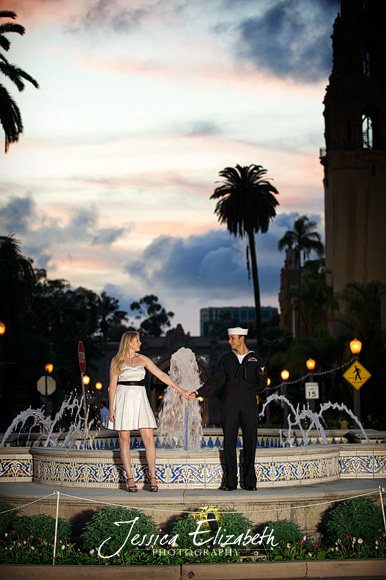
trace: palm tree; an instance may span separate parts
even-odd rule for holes
[[[7,152],[10,144],[18,141],[20,135],[23,131],[23,125],[20,110],[10,94],[4,86],[0,83],[0,122],[3,128],[5,135],[5,152]],[[0,71],[15,84],[20,93],[25,87],[25,80],[29,82],[38,88],[39,86],[36,80],[27,73],[7,60],[4,55],[0,53]],[[0,48],[4,50],[8,51],[10,47],[10,41],[6,38],[5,34],[9,32],[15,32],[23,36],[25,31],[24,27],[19,24],[11,22],[0,23]],[[0,18],[7,18],[16,19],[16,14],[11,11],[0,10]]]
[[[32,296],[36,281],[32,260],[25,257],[21,254],[19,241],[12,235],[7,236],[0,236],[0,319],[4,321],[13,330],[19,326],[30,310],[32,306]]]
[[[262,337],[260,294],[258,272],[254,234],[259,232],[264,233],[268,231],[270,222],[276,215],[275,207],[279,204],[274,194],[278,194],[277,189],[265,178],[267,171],[260,165],[253,164],[248,166],[227,167],[218,173],[224,180],[223,184],[216,188],[210,199],[219,199],[214,211],[220,223],[225,223],[230,233],[241,238],[246,234],[248,238],[248,247],[250,252],[256,314],[256,336],[259,341]]]
[[[301,273],[302,268],[301,261],[303,253],[303,263],[309,256],[311,251],[315,251],[320,258],[324,255],[324,246],[321,241],[320,234],[316,231],[317,223],[309,220],[307,216],[304,215],[297,218],[294,223],[293,230],[288,230],[283,237],[278,243],[278,248],[280,251],[287,247],[294,247],[298,270],[298,304],[296,320],[296,337],[300,334],[300,307]]]

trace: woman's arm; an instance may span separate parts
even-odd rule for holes
[[[188,392],[183,389],[172,380],[169,375],[160,370],[147,356],[141,355],[142,362],[144,367],[155,376],[160,380],[166,384],[176,389],[184,398],[188,399],[189,397]]]
[[[115,398],[117,387],[117,383],[118,377],[115,373],[113,369],[114,358],[113,358],[110,365],[110,372],[109,395],[109,420],[115,423]]]

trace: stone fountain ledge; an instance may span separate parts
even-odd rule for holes
[[[257,450],[255,468],[259,487],[278,487],[298,485],[307,485],[345,479],[373,479],[386,477],[386,444],[364,444],[360,443],[343,445],[312,445],[304,447],[282,448],[262,448]],[[39,484],[76,487],[119,488],[124,484],[124,474],[119,452],[114,450],[87,450],[56,448],[3,448],[0,454],[0,481],[32,481]],[[221,450],[214,448],[191,452],[157,449],[157,477],[163,489],[216,489],[221,485],[223,474],[223,455]],[[145,482],[146,459],[144,450],[131,451],[133,475],[139,485]],[[242,462],[242,450],[238,456]]]

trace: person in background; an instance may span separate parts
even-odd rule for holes
[[[109,410],[106,405],[106,403],[105,401],[101,401],[99,405],[100,409],[100,423],[102,427],[106,427],[108,422],[109,416]]]

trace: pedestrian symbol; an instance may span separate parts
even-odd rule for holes
[[[355,389],[359,390],[372,375],[359,361],[355,361],[345,372],[343,376]]]

